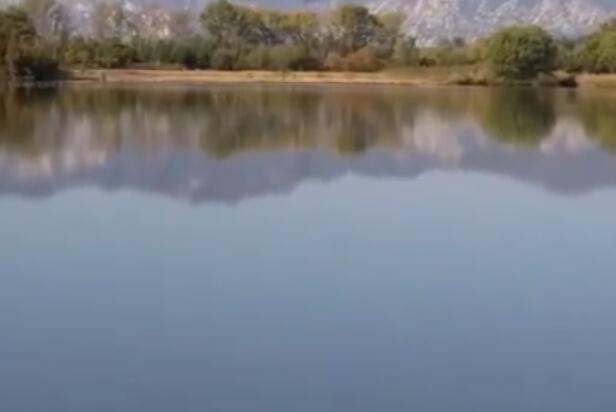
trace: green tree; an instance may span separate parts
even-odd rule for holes
[[[597,60],[597,64],[599,68],[603,71],[607,72],[612,73],[616,72],[616,30],[615,30],[604,33],[599,44],[598,51]]]
[[[575,67],[581,69],[591,72],[601,73],[612,72],[616,72],[616,19],[603,25],[600,29],[583,40],[575,52]]]
[[[526,80],[535,78],[539,73],[551,71],[554,67],[557,55],[557,47],[551,36],[542,28],[535,26],[514,26],[500,30],[488,40],[486,55],[488,61],[494,69],[497,75],[509,80]]]

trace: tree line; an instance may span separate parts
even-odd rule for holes
[[[113,0],[96,3],[90,30],[75,30],[69,11],[57,0],[23,0],[22,4],[0,10],[0,69],[8,78],[29,77],[42,80],[58,77],[61,67],[96,68],[142,67],[146,68],[179,67],[191,69],[246,70],[280,70],[375,71],[387,67],[487,65],[497,76],[508,79],[528,79],[555,69],[601,73],[616,72],[616,21],[607,23],[590,35],[575,39],[555,39],[541,28],[533,26],[517,26],[506,28],[486,38],[466,43],[465,39],[445,39],[433,47],[418,47],[417,41],[403,32],[404,16],[398,13],[373,13],[366,7],[355,5],[343,5],[325,13],[309,11],[282,11],[238,5],[225,0],[217,0],[208,4],[198,18],[185,11],[131,15],[120,3]]]

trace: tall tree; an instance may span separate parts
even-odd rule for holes
[[[236,43],[248,37],[249,23],[246,13],[239,7],[226,0],[219,0],[209,4],[201,15],[201,21],[205,30],[217,43],[222,44]]]
[[[587,71],[600,73],[609,72],[616,72],[616,18],[602,25],[600,29],[583,40],[576,50],[574,58],[577,67]]]
[[[365,47],[370,44],[375,40],[381,24],[375,15],[372,15],[366,7],[353,5],[343,5],[334,10],[331,16],[331,29],[333,37],[337,44],[341,53],[350,53]]]

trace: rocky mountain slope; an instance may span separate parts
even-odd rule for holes
[[[429,45],[436,44],[441,40],[459,37],[471,39],[487,34],[501,27],[512,24],[538,24],[557,36],[571,37],[587,33],[609,18],[616,16],[616,2],[612,7],[590,0],[540,0],[536,1],[514,0],[497,1],[491,0],[385,0],[371,6],[375,12],[398,11],[406,15],[404,26],[405,31],[418,39],[420,43]]]

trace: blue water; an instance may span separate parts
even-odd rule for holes
[[[372,149],[350,158],[330,154],[310,163],[289,149],[251,152],[216,160],[201,158],[217,172],[199,172],[179,179],[181,190],[170,176],[190,163],[191,149],[170,147],[144,151],[123,147],[110,159],[77,169],[53,175],[32,183],[32,170],[2,185],[0,209],[0,410],[9,412],[262,411],[503,411],[608,412],[616,409],[616,231],[616,186],[606,183],[616,159],[593,147],[568,155],[602,167],[604,179],[580,176],[581,185],[561,190],[539,166],[551,162],[566,175],[567,157],[546,154],[537,148],[502,147],[523,170],[536,170],[532,178],[481,167],[434,167],[409,177],[393,171],[418,164],[400,150]],[[256,181],[264,163],[266,181],[278,188],[283,164],[302,177],[280,189],[248,189],[229,195],[242,182]],[[195,198],[184,194],[197,187],[195,175],[217,189]],[[321,178],[309,177],[307,164],[344,170]],[[133,183],[138,171],[152,177],[151,164],[157,164],[156,185]],[[33,158],[9,150],[5,163],[31,164]],[[373,164],[384,155],[389,172],[370,173],[362,164]],[[119,172],[122,156],[129,160],[132,172]],[[115,180],[102,177],[101,167],[116,171]],[[309,157],[321,155],[302,150],[298,153]]]

